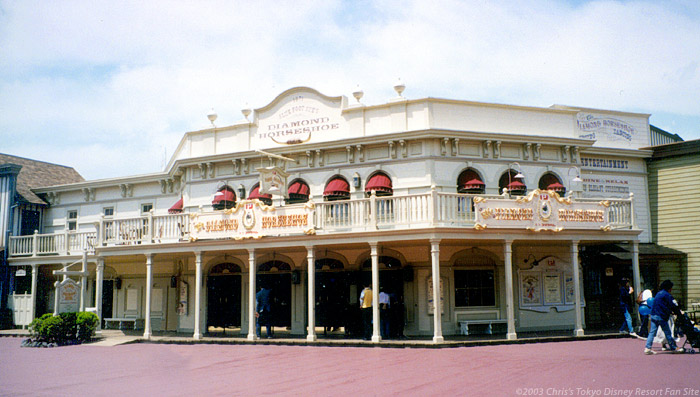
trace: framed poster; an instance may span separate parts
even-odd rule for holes
[[[541,279],[541,273],[537,272],[522,272],[520,275],[520,301],[522,306],[530,306],[541,305],[542,288]]]
[[[428,314],[434,314],[433,289],[432,275],[427,278],[428,287],[427,285],[428,310]],[[440,296],[441,314],[444,314],[445,310],[444,309],[444,278],[440,276]]]
[[[575,294],[574,281],[572,273],[564,273],[565,289],[565,304],[575,304]]]
[[[561,289],[561,274],[557,272],[558,273],[545,273],[544,278],[544,304],[556,304],[562,302]]]

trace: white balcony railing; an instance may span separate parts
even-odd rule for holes
[[[452,193],[440,193],[433,190],[428,193],[378,197],[374,195],[367,198],[316,203],[314,221],[317,234],[327,234],[344,232],[363,232],[381,229],[402,229],[426,227],[442,227],[471,228],[475,226],[476,216],[474,209],[474,198],[479,197],[494,200],[513,200],[504,195],[476,195]],[[11,257],[51,255],[79,255],[84,249],[93,254],[96,247],[141,244],[160,244],[189,240],[189,214],[178,214],[157,216],[149,214],[144,216],[125,219],[102,219],[94,232],[68,232],[10,237],[9,252]],[[633,198],[632,194],[628,199],[604,199],[607,222],[611,229],[634,228]],[[573,199],[582,202],[604,202],[599,199]]]

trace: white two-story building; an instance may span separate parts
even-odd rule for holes
[[[376,303],[380,288],[391,294],[390,336],[430,336],[438,343],[444,336],[502,329],[510,340],[529,330],[567,330],[583,336],[586,328],[606,326],[617,299],[616,281],[628,275],[637,289],[655,275],[639,262],[639,245],[650,242],[646,160],[650,155],[650,129],[647,114],[558,106],[543,108],[429,98],[405,99],[398,85],[398,96],[381,105],[363,105],[361,91],[354,98],[330,97],[304,86],[285,91],[263,108],[243,110],[243,122],[186,133],[164,171],[155,174],[82,182],[34,190],[50,203],[38,234],[11,237],[9,263],[32,277],[32,292],[19,298],[30,300],[34,315],[63,310],[71,304],[63,286],[73,282],[73,305],[94,309],[104,319],[136,325],[147,337],[159,330],[191,333],[194,338],[228,329],[254,340],[255,291],[262,283],[272,289],[275,325],[315,341],[318,327],[331,327],[359,337],[362,328],[358,298],[364,286],[371,285]],[[601,261],[600,246],[627,245],[631,259],[623,264]],[[379,305],[374,305],[373,341],[381,341]]]

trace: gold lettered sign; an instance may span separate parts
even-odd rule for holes
[[[566,229],[577,229],[610,230],[608,223],[609,203],[604,201],[575,201],[570,198],[562,198],[553,190],[533,190],[529,195],[515,199],[487,198],[478,198],[474,200],[477,218],[475,228],[479,230],[491,228],[525,229],[535,231],[553,231],[557,232]]]
[[[228,239],[261,238],[265,236],[275,236],[305,234],[315,234],[314,223],[314,215],[315,205],[312,201],[302,204],[279,207],[269,206],[256,199],[252,200],[243,200],[237,203],[236,207],[228,210],[190,214],[190,241],[206,239]]]

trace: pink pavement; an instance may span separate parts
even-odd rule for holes
[[[671,354],[643,355],[644,342],[633,338],[432,349],[428,348],[326,347],[257,345],[173,344],[134,344],[109,347],[83,345],[45,349],[20,347],[21,338],[0,338],[0,396],[224,396],[276,395],[287,396],[360,396],[389,395],[414,396],[454,395],[506,396],[515,395],[675,395],[700,395],[700,354]]]

